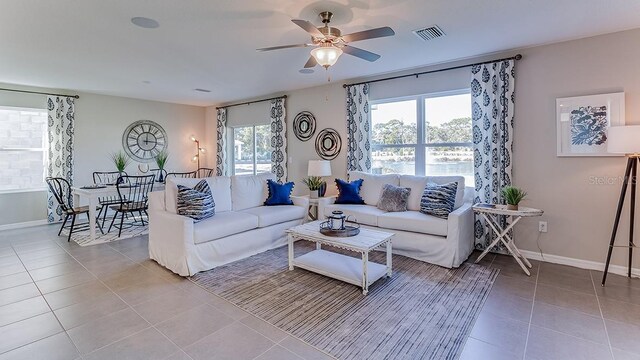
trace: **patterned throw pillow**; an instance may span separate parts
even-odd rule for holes
[[[445,219],[449,217],[447,216],[453,211],[455,203],[457,188],[457,182],[451,182],[441,185],[432,183],[428,183],[424,190],[421,200],[420,208],[420,212],[429,215]]]
[[[294,187],[294,183],[290,182],[283,184],[277,182],[270,179],[267,180],[268,190],[268,196],[264,204],[265,206],[286,205],[293,205],[293,201],[290,197],[292,191]]]
[[[339,179],[334,179],[339,192],[334,204],[363,204],[365,203],[359,193],[363,182],[363,180],[359,179],[349,182]]]
[[[385,184],[383,187],[382,194],[378,202],[377,207],[378,209],[389,212],[400,212],[407,211],[407,203],[410,193],[411,189],[392,185],[390,184]]]
[[[178,191],[176,209],[177,214],[193,218],[195,223],[211,217],[215,215],[215,203],[210,189],[206,180],[202,180],[192,189],[182,185],[177,185]]]

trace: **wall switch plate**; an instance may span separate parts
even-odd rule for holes
[[[539,224],[539,232],[543,233],[547,233],[547,222],[545,221],[540,221]]]

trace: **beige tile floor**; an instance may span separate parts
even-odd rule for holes
[[[44,226],[33,228],[0,232],[0,359],[275,359],[329,359],[326,354],[281,331],[214,295],[207,293],[187,280],[174,275],[149,259],[146,238],[137,238],[83,248],[56,236],[57,228]],[[489,255],[481,264],[502,269],[467,342],[461,358],[465,360],[483,359],[640,359],[640,280],[611,275],[606,289],[599,286],[600,273],[581,269],[535,262],[532,277],[525,276],[509,257]]]

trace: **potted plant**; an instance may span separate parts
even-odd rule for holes
[[[117,152],[112,154],[111,158],[115,165],[117,170],[120,174],[121,175],[123,175],[126,168],[129,164],[131,160],[124,152],[120,151]]]
[[[155,160],[159,170],[158,171],[159,175],[158,176],[157,182],[161,182],[160,183],[164,182],[164,169],[169,155],[167,151],[163,150],[156,155]]]
[[[527,196],[527,193],[523,190],[517,187],[511,186],[507,186],[502,189],[502,195],[507,205],[507,210],[518,210],[518,206],[521,201]]]
[[[309,176],[309,177],[302,179],[303,183],[309,188],[310,192],[310,198],[318,198],[322,189],[324,183],[321,177],[317,176]]]

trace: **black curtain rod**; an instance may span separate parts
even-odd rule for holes
[[[268,101],[279,99],[286,99],[288,95],[285,95],[281,96],[264,99],[258,100],[232,104],[224,106],[216,107],[216,109],[226,108],[231,107],[243,105],[249,105],[255,103],[263,102]]]
[[[5,91],[15,92],[26,93],[34,94],[47,95],[55,96],[68,97],[79,99],[79,95],[70,95],[60,94],[41,92],[33,91],[21,90],[4,88],[0,88],[0,90]]]
[[[440,69],[409,74],[390,77],[368,81],[361,82],[349,84],[343,84],[343,88],[351,86],[359,85],[369,83],[373,83],[392,80],[397,79],[408,77],[418,77],[422,75],[433,73],[458,69],[469,67],[477,65],[482,65],[490,63],[508,60],[518,60],[522,59],[522,54],[517,54],[517,55],[510,57],[493,60],[482,62],[463,65],[456,66]]]

